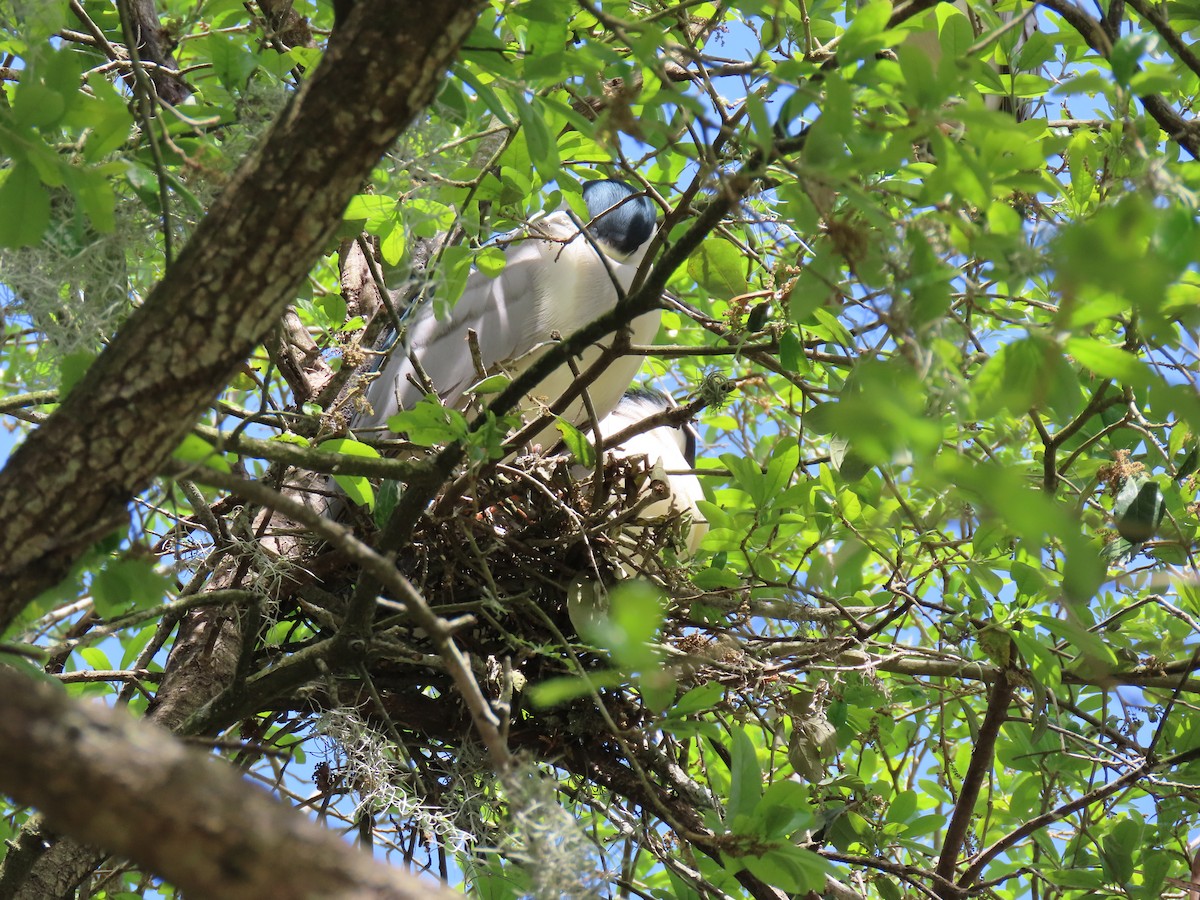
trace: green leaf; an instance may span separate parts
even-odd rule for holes
[[[391,266],[397,266],[403,258],[407,245],[407,237],[401,220],[397,218],[391,222],[389,227],[378,232],[380,239],[380,252],[384,262]]]
[[[1066,542],[1066,558],[1063,565],[1062,587],[1064,596],[1069,600],[1081,603],[1089,603],[1107,577],[1106,566],[1101,554],[1091,543],[1082,541]]]
[[[856,482],[865,476],[871,469],[870,463],[852,450],[849,440],[843,437],[833,436],[829,443],[830,461],[831,467],[847,482]]]
[[[502,273],[505,267],[507,257],[503,249],[497,246],[488,246],[479,252],[475,258],[475,264],[479,271],[490,278],[496,277]]]
[[[793,726],[788,748],[788,759],[796,773],[809,782],[816,782],[824,778],[829,764],[835,756],[837,747],[836,730],[823,713],[815,713],[810,710],[793,715]]]
[[[611,604],[607,631],[601,645],[610,652],[617,667],[627,672],[643,671],[660,665],[659,653],[649,645],[657,635],[664,619],[664,601],[660,592],[650,583],[636,579],[623,582],[610,592]]]
[[[819,307],[813,310],[813,315],[820,327],[814,327],[813,332],[823,334],[833,341],[845,347],[852,347],[856,341],[844,325],[832,311]]]
[[[610,671],[591,673],[586,677],[566,676],[548,679],[531,686],[528,691],[529,698],[535,706],[543,708],[554,706],[588,695],[595,689],[615,688],[625,683],[626,679],[620,672]]]
[[[308,447],[312,445],[307,437],[291,432],[283,432],[272,436],[267,440],[273,442],[286,443],[302,447]]]
[[[188,434],[172,454],[172,458],[188,463],[195,463],[227,474],[233,472],[229,463],[224,457],[212,444],[195,434]]]
[[[1112,672],[1118,665],[1118,659],[1109,644],[1099,635],[1091,631],[1070,617],[1061,618],[1033,613],[1027,613],[1028,620],[1043,625],[1050,634],[1067,641],[1078,649],[1086,665],[1104,672]]]
[[[890,0],[871,0],[857,8],[837,48],[837,58],[843,65],[855,59],[869,59],[889,44],[885,29],[893,10]],[[894,35],[892,42],[898,41],[901,35]]]
[[[537,109],[542,105],[535,99],[531,105],[520,93],[514,95],[519,117],[532,161],[539,174],[546,180],[554,179],[559,173],[560,162],[556,144],[543,116]]]
[[[363,476],[349,475],[334,475],[334,481],[344,491],[349,499],[358,506],[364,506],[370,510],[374,510],[375,500],[375,493],[369,479]]]
[[[596,457],[595,448],[585,433],[561,417],[556,417],[555,426],[562,435],[564,443],[578,463],[585,467],[590,468],[595,465]]]
[[[338,294],[329,293],[319,298],[316,302],[317,306],[332,325],[339,326],[346,320],[348,309],[345,300]]]
[[[932,109],[949,99],[949,94],[943,91],[936,77],[931,59],[927,53],[910,42],[905,41],[896,50],[901,70],[903,72],[908,90],[918,106],[928,109]]]
[[[1169,215],[1170,209],[1158,210],[1150,198],[1136,192],[1128,192],[1112,205],[1100,207],[1092,216],[1072,222],[1063,227],[1052,243],[1050,258],[1060,290],[1067,295],[1097,291],[1119,295],[1145,311],[1152,312],[1160,308],[1170,286],[1190,262],[1189,254],[1181,250],[1178,238],[1164,245],[1155,232],[1179,228]]]
[[[709,709],[724,696],[725,688],[720,682],[715,680],[700,685],[685,692],[671,707],[667,712],[669,717],[680,718]]]
[[[1142,884],[1137,886],[1135,895],[1145,900],[1154,900],[1162,896],[1162,889],[1167,876],[1175,865],[1174,860],[1170,852],[1160,849],[1144,848],[1142,856]]]
[[[84,647],[79,650],[80,655],[93,669],[100,670],[110,670],[114,668],[105,653],[99,647]]]
[[[439,274],[445,278],[445,296],[456,300],[461,297],[467,281],[471,273],[473,257],[468,248],[457,246],[451,246],[444,249],[442,256],[442,266]]]
[[[95,360],[97,355],[90,351],[78,351],[63,355],[59,365],[61,379],[60,384],[60,393],[65,397],[84,377],[87,371]]]
[[[1144,387],[1150,383],[1151,375],[1145,363],[1124,349],[1090,338],[1071,338],[1066,341],[1065,349],[1073,358],[1090,371],[1102,377],[1135,387]]]
[[[811,797],[807,787],[791,779],[782,779],[767,786],[758,805],[750,819],[750,824],[745,833],[754,834],[768,841],[781,840],[789,837],[801,828],[809,825],[815,818],[811,809]]]
[[[15,121],[20,125],[33,128],[47,128],[57,123],[65,113],[66,105],[62,95],[34,79],[22,79],[14,99],[13,108]]]
[[[1162,491],[1156,482],[1144,476],[1135,476],[1126,479],[1114,502],[1114,517],[1119,535],[1132,543],[1144,542],[1153,537],[1166,511]]]
[[[1110,880],[1118,884],[1125,884],[1131,880],[1135,871],[1133,854],[1143,846],[1141,839],[1143,828],[1141,824],[1129,818],[1121,818],[1116,822],[1111,831],[1102,838],[1100,844],[1100,854],[1102,865]]]
[[[410,410],[402,411],[388,418],[388,428],[394,433],[407,435],[409,441],[420,446],[431,447],[440,444],[465,439],[469,432],[469,425],[462,413],[444,406],[434,397],[430,395],[424,398]]]
[[[132,608],[139,609],[151,607],[162,602],[165,594],[174,582],[172,578],[157,571],[153,560],[134,556],[126,556],[109,562],[92,578],[91,589],[92,597],[97,611],[101,616],[110,617],[124,612]]]
[[[1122,35],[1113,46],[1111,53],[1110,60],[1113,75],[1119,84],[1128,85],[1138,67],[1139,62],[1143,55],[1155,51],[1153,35],[1135,33]]]
[[[107,234],[113,232],[115,225],[115,210],[116,198],[112,184],[103,170],[74,168],[66,171],[64,180],[84,213],[98,232]]]
[[[507,375],[501,373],[486,377],[468,388],[466,393],[477,395],[486,394],[497,394],[501,392],[511,384],[512,379]]]
[[[677,695],[678,687],[674,669],[666,667],[659,667],[650,669],[639,676],[637,680],[638,688],[646,708],[653,713],[661,713],[668,709]]]
[[[764,506],[779,496],[790,481],[800,461],[800,452],[798,444],[794,438],[788,438],[783,440],[774,448],[762,481]]]
[[[373,512],[373,518],[378,528],[383,528],[389,520],[399,501],[401,493],[401,484],[394,480],[383,478],[375,495],[375,506]]]
[[[90,80],[89,85],[93,95],[83,106],[83,119],[88,131],[85,157],[89,163],[98,163],[114,152],[128,140],[133,123],[130,107],[108,81]]]
[[[791,894],[823,891],[827,874],[833,873],[830,865],[822,858],[812,851],[799,847],[784,845],[758,856],[747,856],[741,860],[754,875],[770,885]]]
[[[50,196],[33,166],[18,161],[0,185],[0,210],[8,210],[7,214],[0,215],[0,246],[7,247],[33,246],[39,243],[49,224],[50,216]]]
[[[343,214],[343,219],[347,221],[363,220],[369,229],[376,228],[389,221],[395,216],[396,204],[393,199],[385,196],[373,194],[358,194],[351,198]]]
[[[323,441],[317,446],[318,450],[325,452],[338,453],[360,458],[381,459],[380,453],[374,447],[350,438],[335,438]]]
[[[890,823],[905,823],[912,819],[916,813],[918,806],[918,795],[916,791],[906,790],[897,793],[892,799],[887,809],[886,821]]]
[[[779,361],[787,372],[798,373],[802,371],[801,363],[805,359],[803,344],[797,332],[793,329],[784,333],[780,339]]]
[[[334,474],[334,479],[337,484],[357,506],[365,506],[369,509],[374,509],[375,493],[370,481],[365,476]],[[327,452],[339,453],[354,457],[378,459],[381,454],[373,447],[350,438],[336,438],[321,442],[317,449]]]
[[[763,790],[761,770],[758,763],[755,745],[744,728],[733,724],[730,729],[732,739],[730,749],[731,756],[730,769],[731,782],[729,802],[726,809],[727,821],[733,822],[741,816],[751,816],[761,799]]]
[[[524,77],[531,80],[536,79],[557,80],[566,64],[565,48],[569,45],[569,29],[570,17],[559,3],[542,0],[531,0],[520,5],[518,13],[528,24],[526,39],[528,54],[524,61]]]
[[[1040,873],[1047,881],[1054,885],[1072,889],[1098,891],[1104,884],[1107,879],[1104,873],[1098,870],[1091,871],[1083,869],[1065,869],[1045,868]]]
[[[468,65],[461,64],[455,68],[454,73],[476,92],[479,99],[505,126],[510,127],[514,124],[511,113],[502,100],[502,96],[494,91],[475,74]]]
[[[231,93],[240,94],[246,86],[251,75],[258,66],[257,56],[249,51],[245,42],[233,35],[211,34],[199,39],[198,43],[203,43],[201,50],[210,61],[223,87]]]
[[[746,293],[749,289],[745,276],[746,262],[737,248],[724,238],[709,238],[704,240],[699,249],[688,259],[687,272],[711,297],[727,299]]]
[[[1181,482],[1200,468],[1200,443],[1193,443],[1180,462],[1177,468],[1176,479]]]
[[[1053,382],[1048,376],[1055,368],[1061,353],[1052,343],[1038,338],[1022,338],[999,348],[977,373],[972,381],[972,391],[977,403],[975,414],[982,418],[988,418],[1005,409],[1018,414],[1041,404],[1047,397]]]

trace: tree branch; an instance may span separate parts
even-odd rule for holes
[[[992,770],[996,742],[1014,692],[1014,686],[1008,673],[1002,670],[992,687],[986,714],[982,722],[951,820],[948,826],[936,870],[938,876],[948,882],[953,880],[956,864],[973,818],[975,805],[985,780]],[[950,893],[939,889],[939,895],[948,899],[957,896],[957,891]]]
[[[1200,135],[1194,124],[1183,119],[1160,95],[1150,94],[1139,97],[1145,109],[1164,131],[1194,158],[1200,158]],[[1038,4],[1055,12],[1080,34],[1090,47],[1107,60],[1112,57],[1112,42],[1102,22],[1090,16],[1078,6],[1066,0],[1037,0]]]
[[[0,691],[6,698],[5,715],[0,718],[0,788],[19,801],[42,809],[50,826],[137,862],[190,895],[250,900],[278,896],[336,896],[342,898],[425,898],[457,896],[375,861],[314,822],[263,793],[249,789],[239,773],[198,750],[184,746],[166,731],[131,718],[126,711],[74,700],[53,685],[6,665],[0,665]]]

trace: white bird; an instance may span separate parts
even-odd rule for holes
[[[358,415],[352,427],[357,431],[385,428],[388,418],[401,410],[411,409],[426,393],[412,360],[416,359],[443,403],[462,408],[466,391],[480,380],[467,333],[474,331],[481,363],[488,374],[502,371],[515,378],[553,345],[556,333],[563,340],[610,310],[630,288],[655,229],[655,205],[622,181],[598,180],[585,183],[582,193],[592,219],[585,232],[566,208],[534,220],[526,234],[510,237],[503,270],[494,278],[475,270],[468,278],[463,294],[445,318],[437,319],[432,302],[420,305],[408,318],[406,344],[393,353],[365,395],[372,411]],[[641,357],[627,356],[616,359],[586,391],[600,419],[615,407],[641,365]],[[575,378],[565,364],[542,381],[521,403],[522,412],[539,414],[569,388]],[[638,317],[632,322],[633,343],[651,343],[659,328],[659,310]],[[582,397],[575,399],[562,415],[580,427],[589,420]],[[577,358],[579,371],[585,371],[603,350],[592,345]],[[533,439],[543,440],[552,433],[548,428]]]
[[[642,520],[660,519],[672,514],[683,514],[689,521],[686,546],[688,556],[694,555],[708,529],[708,523],[696,502],[705,499],[700,481],[691,471],[695,467],[696,436],[690,426],[661,425],[629,437],[607,452],[619,458],[645,457],[651,471],[660,470],[666,477],[669,490],[666,496],[647,505],[639,514]],[[672,408],[674,404],[668,396],[656,390],[639,388],[627,391],[615,410],[599,423],[600,438],[607,440],[661,412]]]
[[[661,425],[633,435],[606,452],[611,456],[622,458],[644,457],[654,480],[643,487],[643,494],[650,492],[652,482],[667,483],[667,495],[651,502],[641,509],[636,520],[623,523],[614,537],[619,544],[633,545],[617,567],[621,578],[635,577],[644,569],[643,551],[636,549],[642,542],[644,523],[672,515],[683,516],[687,529],[686,548],[680,548],[680,557],[694,555],[709,527],[697,503],[705,498],[699,480],[692,472],[695,460],[695,434],[689,426]],[[567,612],[577,632],[587,640],[602,640],[610,604],[608,589],[592,575],[584,574],[575,579],[567,588]],[[627,392],[613,412],[600,422],[598,442],[609,439],[673,406],[671,399],[660,391],[638,388]]]

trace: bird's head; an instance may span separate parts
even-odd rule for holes
[[[633,196],[636,192],[630,185],[618,180],[603,179],[583,184],[583,196],[592,220],[588,230],[606,254],[619,261],[624,261],[649,240],[653,233],[656,219],[656,207],[647,196]]]

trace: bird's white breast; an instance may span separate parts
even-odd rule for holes
[[[625,458],[644,456],[650,468],[660,465],[668,477],[669,493],[667,497],[649,504],[640,512],[643,519],[661,518],[671,514],[684,513],[691,519],[686,544],[689,554],[694,555],[708,529],[708,523],[698,505],[698,501],[705,499],[699,479],[689,471],[692,467],[685,456],[686,439],[681,429],[665,426],[660,426],[624,440],[619,446],[609,451],[612,455]],[[604,438],[611,437],[651,415],[661,411],[661,407],[641,405],[627,401],[601,423],[600,433]]]

